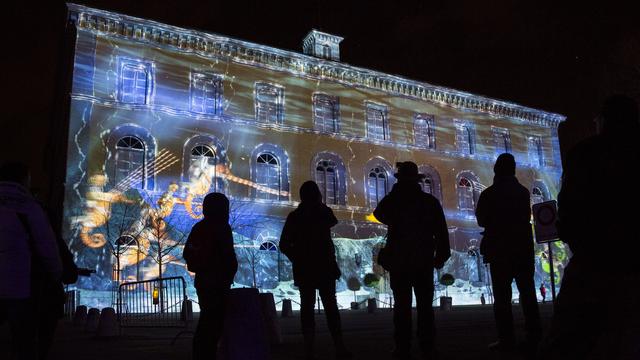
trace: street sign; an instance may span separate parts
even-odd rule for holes
[[[537,243],[545,243],[559,240],[556,224],[557,216],[557,202],[554,200],[534,204],[532,208],[534,222],[535,238]]]

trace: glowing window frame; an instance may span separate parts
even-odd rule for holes
[[[208,72],[198,71],[192,71],[190,75],[190,96],[189,101],[190,107],[190,111],[201,114],[216,115],[223,115],[224,91],[224,79],[222,75]],[[214,89],[214,96],[210,98],[206,96],[207,94],[206,89],[198,89],[196,86],[196,81],[202,81],[206,84],[212,85]],[[198,91],[202,91],[202,109],[195,108],[194,101]],[[208,99],[213,100],[214,104],[212,111],[208,111],[208,108],[205,104]]]
[[[389,122],[389,109],[387,105],[374,102],[368,100],[364,102],[365,107],[364,111],[365,121],[366,134],[366,138],[373,140],[382,141],[391,141]],[[377,134],[374,138],[371,130],[372,121],[369,116],[369,110],[378,111],[382,112],[382,123],[381,127],[382,134]],[[379,138],[379,135],[382,135],[382,138]],[[378,126],[376,123],[376,129]]]
[[[435,116],[430,114],[422,113],[415,113],[413,119],[413,123],[414,145],[424,148],[431,149],[435,149],[436,147]],[[424,137],[426,140],[426,144],[422,141],[419,140],[418,134],[423,131],[427,132],[419,137]],[[419,128],[418,123],[420,121],[424,121],[425,125],[424,128]]]
[[[154,79],[154,63],[139,59],[125,58],[120,57],[118,60],[117,92],[116,98],[122,103],[136,105],[151,105],[155,88]],[[126,95],[124,92],[124,85],[123,72],[127,67],[132,67],[138,70],[144,70],[146,83],[145,88],[145,97],[144,102],[128,101],[125,100],[125,96],[133,96],[134,100],[139,95]]]
[[[259,123],[270,124],[283,125],[284,121],[284,108],[285,98],[284,87],[280,85],[266,82],[256,82],[254,85],[254,102],[255,120]],[[260,119],[259,112],[260,104],[267,101],[263,101],[259,100],[259,95],[261,89],[266,89],[275,90],[276,95],[275,104],[275,122],[267,121],[263,121]]]
[[[314,126],[314,129],[326,133],[340,133],[340,106],[339,97],[326,94],[326,93],[317,92],[312,94],[312,110]],[[318,106],[329,105],[331,108],[331,120],[333,124],[332,129],[328,129],[326,124],[327,120],[326,118],[322,118],[322,126],[319,126],[319,117],[317,114]]]

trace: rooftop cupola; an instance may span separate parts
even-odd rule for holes
[[[315,30],[311,30],[303,40],[303,54],[310,55],[320,58],[336,61],[340,61],[340,43],[343,39],[342,37],[322,32]]]

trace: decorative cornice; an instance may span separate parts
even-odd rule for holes
[[[567,118],[563,115],[538,110],[507,102],[443,87],[433,85],[346,64],[320,59],[314,57],[209,33],[181,28],[153,21],[69,3],[68,8],[68,21],[80,29],[174,49],[179,51],[195,53],[204,57],[226,58],[234,62],[292,73],[298,76],[306,76],[316,79],[329,80],[352,86],[358,86],[381,91],[394,95],[403,96],[457,109],[463,111],[484,113],[494,117],[509,118],[524,121],[538,126],[554,128]]]

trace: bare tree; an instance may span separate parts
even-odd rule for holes
[[[147,215],[143,217],[145,225],[143,235],[148,242],[148,252],[146,255],[152,259],[158,266],[158,277],[161,278],[166,266],[173,261],[177,259],[175,253],[186,241],[188,233],[182,230],[188,219],[175,213],[165,216],[159,211],[148,207],[143,211]]]

